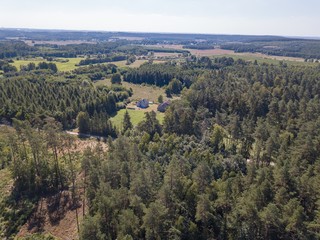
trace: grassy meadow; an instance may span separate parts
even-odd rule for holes
[[[145,98],[149,100],[150,101],[157,102],[160,95],[162,95],[164,99],[164,101],[169,99],[166,98],[165,90],[166,89],[155,86],[147,85],[140,84],[142,85],[130,83],[122,81],[122,85],[127,88],[130,89],[130,87],[133,91],[133,96],[129,99],[133,101],[135,100],[139,100]],[[99,80],[94,83],[96,86],[103,85],[111,86],[111,80],[109,79],[105,79],[103,80]]]
[[[84,58],[60,58],[58,59],[64,60],[68,60],[67,62],[55,61],[51,61],[51,62],[56,64],[59,71],[65,71],[63,72],[70,71],[71,71],[77,68],[76,64],[77,64]],[[14,63],[11,64],[14,66],[19,70],[20,70],[20,66],[25,66],[32,62],[36,64],[36,65],[41,62],[48,62],[48,61],[42,58],[32,58],[34,59],[30,59],[14,60]]]
[[[270,64],[277,65],[281,62],[285,63],[289,65],[299,66],[303,66],[307,65],[311,66],[317,64],[315,63],[308,62],[293,60],[288,60],[289,58],[288,59],[280,60],[280,57],[272,56],[265,57],[257,55],[249,55],[251,54],[245,55],[247,54],[239,55],[234,55],[224,54],[226,55],[213,56],[213,58],[230,57],[231,57],[236,60],[241,59],[248,61],[254,62],[256,59],[258,63],[265,63]]]
[[[143,119],[144,121],[145,113],[146,111],[135,110],[127,109],[123,109],[119,111],[118,111],[116,115],[110,119],[113,125],[114,125],[119,129],[123,128],[122,127],[122,124],[125,112],[128,111],[129,114],[131,118],[131,121],[133,125],[134,126],[138,125]],[[157,118],[162,125],[164,118],[164,113],[157,112]]]

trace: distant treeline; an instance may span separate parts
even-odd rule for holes
[[[106,76],[117,72],[117,66],[113,64],[96,64],[98,65],[93,65],[80,67],[78,68],[73,71],[73,74],[70,75],[71,78],[75,78],[78,76],[87,76],[91,80],[93,81],[100,80],[104,77],[108,77]]]
[[[313,58],[320,59],[320,41],[310,40],[294,40],[290,41],[286,41],[264,42],[238,43],[222,44],[221,49],[233,50],[236,52],[258,52],[270,55],[283,56],[298,57],[308,59]]]
[[[173,49],[169,48],[162,48],[158,47],[154,46],[156,47],[146,47],[146,50],[152,52],[158,52],[173,53],[181,53],[181,54],[185,53],[189,53],[189,51],[187,50],[174,49],[172,48]]]
[[[203,50],[214,49],[214,46],[211,44],[204,43],[202,44],[192,44],[184,45],[183,48],[186,49],[192,49]]]
[[[11,58],[22,56],[31,55],[36,52],[36,48],[28,46],[28,45],[21,41],[0,41],[0,59]]]
[[[167,86],[174,79],[180,81],[182,86],[189,87],[195,79],[203,71],[195,69],[194,70],[186,69],[182,69],[181,67],[171,64],[165,63],[167,64],[144,64],[136,69],[129,69],[125,74],[124,72],[123,80],[129,82],[136,84],[146,84],[155,85],[160,87]]]
[[[289,38],[274,36],[266,36],[232,35],[199,34],[187,34],[165,33],[143,33],[121,32],[104,32],[92,31],[88,32],[84,31],[71,31],[43,30],[21,29],[0,29],[0,39],[5,39],[9,37],[14,38],[21,38],[30,40],[41,41],[56,41],[77,40],[98,42],[101,41],[106,41],[106,39],[129,38],[137,39],[141,39],[140,41],[136,40],[132,42],[143,42],[141,41],[152,43],[150,42],[157,43],[179,43],[183,44],[183,42],[199,40],[204,40],[218,42],[251,41],[258,40],[269,41],[284,40]]]
[[[160,86],[160,87],[166,85],[174,78],[177,71],[177,69],[175,66],[168,64],[145,64],[136,69],[130,69],[124,76],[124,81],[131,82],[137,84],[145,83]]]
[[[23,57],[64,58],[74,58],[80,55],[89,56],[89,61],[84,60],[82,65],[106,62],[114,61],[118,61],[125,60],[127,55],[146,55],[150,52],[182,53],[189,53],[189,51],[185,50],[165,48],[155,47],[149,47],[138,45],[131,45],[128,41],[124,40],[120,40],[116,42],[105,42],[94,44],[85,43],[79,44],[62,45],[52,44],[43,44],[32,46],[30,46],[22,41],[8,40],[6,41],[0,41],[0,59],[6,59],[10,58]],[[93,55],[106,55],[108,56],[103,61],[103,58],[91,61],[90,58]],[[112,56],[110,60],[109,55],[113,55]],[[85,61],[89,62],[85,64]]]
[[[219,69],[219,68],[229,66],[234,64],[234,59],[224,57],[215,59],[214,61],[207,57],[195,58],[197,57],[191,57],[190,61],[189,61],[178,66],[175,64],[166,63],[164,64],[151,64],[147,63],[142,65],[138,68],[131,69],[127,71],[124,75],[124,81],[131,82],[137,84],[141,84],[143,83],[160,86],[160,87],[168,85],[173,78],[180,80],[184,86],[189,87],[192,83],[194,79],[198,76],[206,69],[210,70]],[[237,63],[243,63],[243,60],[238,60]]]
[[[101,63],[113,62],[126,60],[127,58],[127,56],[123,55],[117,55],[113,56],[110,56],[98,58],[88,58],[80,61],[79,64],[80,65],[87,65]]]

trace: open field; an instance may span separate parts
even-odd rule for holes
[[[166,49],[171,49],[184,50],[183,47],[183,45],[171,44],[158,44],[156,45],[146,45],[146,47],[154,48],[155,47]]]
[[[304,59],[302,58],[292,57],[280,56],[268,55],[260,53],[233,53],[236,54],[238,56],[249,56],[267,59],[271,59],[281,61],[291,61],[304,62]],[[227,51],[233,51],[231,50],[224,50]]]
[[[103,63],[106,64],[113,64],[119,67],[129,67],[133,68],[141,66],[144,63],[148,61],[146,60],[137,60],[133,63],[129,65],[126,65],[127,61],[125,60],[123,61],[119,61],[113,62]]]
[[[155,86],[145,85],[140,85],[126,82],[122,81],[122,85],[130,90],[130,87],[133,91],[133,96],[129,99],[133,101],[135,100],[139,100],[145,98],[149,100],[150,101],[157,102],[159,95],[163,95],[164,101],[169,99],[167,98],[166,97],[165,90],[166,89]],[[96,86],[103,85],[111,86],[111,80],[109,79],[104,79],[106,80],[101,80],[97,81],[94,83]]]
[[[264,60],[264,62],[271,62],[267,59],[280,61],[297,62],[304,62],[304,59],[302,58],[291,57],[281,56],[268,55],[260,53],[249,53],[251,52],[243,53],[237,53],[232,50],[228,50],[217,48],[213,49],[202,50],[192,49],[185,49],[189,51],[192,55],[201,56],[209,56],[207,57],[215,56],[224,57],[222,56],[230,57],[246,59],[248,57],[255,60]],[[165,45],[156,45],[159,49],[163,48],[167,48],[180,50],[183,49],[183,45],[169,45],[163,44]],[[155,45],[150,45],[151,46],[155,47]]]
[[[275,56],[263,57],[256,55],[249,55],[242,54],[244,55],[235,54],[233,55],[225,55],[213,56],[213,58],[226,57],[231,57],[235,59],[235,60],[240,59],[242,59],[246,61],[250,61],[252,62],[256,60],[257,60],[258,63],[264,63],[277,65],[281,62],[283,62],[289,65],[304,65],[313,66],[317,63],[313,63],[301,61],[283,60],[282,60],[275,58],[270,58],[273,57],[277,57]]]
[[[146,110],[135,110],[127,109],[123,109],[119,111],[118,111],[116,115],[110,119],[113,125],[114,125],[119,129],[123,128],[122,127],[122,123],[124,116],[124,115],[127,110],[131,118],[131,121],[133,125],[134,126],[138,125],[140,122],[144,120]],[[157,118],[162,125],[164,118],[164,113],[157,112]]]
[[[231,50],[226,50],[217,48],[215,49],[208,49],[204,50],[192,49],[187,49],[192,55],[201,56],[213,56],[228,55],[235,54],[235,52]]]
[[[51,62],[56,64],[59,71],[71,71],[77,68],[76,64],[77,64],[84,58],[60,58],[58,59],[64,60],[68,60],[68,62],[52,61]],[[36,64],[36,65],[41,62],[48,62],[48,61],[42,58],[36,58],[32,59],[28,59],[18,60],[14,60],[14,63],[11,64],[16,67],[19,71],[20,70],[20,66],[24,66],[27,65],[32,62]]]
[[[133,63],[129,65],[126,65],[126,60],[122,61],[120,61],[104,63],[102,64],[113,64],[119,67],[123,67],[136,68],[140,67],[141,65],[149,61],[147,60],[137,60]],[[158,60],[154,60],[153,63],[162,63],[165,61]]]
[[[177,56],[182,55],[181,53],[177,53],[163,52],[155,52],[154,55],[156,57],[179,57]]]

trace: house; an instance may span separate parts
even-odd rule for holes
[[[148,108],[149,106],[149,101],[147,99],[143,99],[139,101],[138,101],[136,105],[137,107],[142,108]]]
[[[169,107],[170,103],[170,101],[166,101],[162,103],[158,106],[157,110],[160,112],[165,112],[168,107]]]

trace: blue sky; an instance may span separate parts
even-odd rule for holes
[[[0,27],[59,29],[92,30],[121,31],[156,32],[203,33],[230,34],[244,34],[302,36],[320,36],[320,0],[307,0],[303,1],[295,0],[180,0],[112,0],[56,0],[52,1],[34,0],[25,1],[17,0],[0,0]]]

